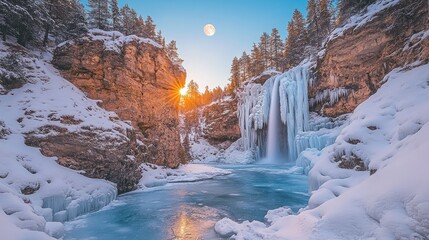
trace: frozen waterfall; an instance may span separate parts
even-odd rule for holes
[[[267,142],[267,160],[270,162],[275,162],[281,159],[281,150],[280,142],[281,144],[279,128],[280,130],[281,128],[280,104],[279,89],[279,85],[280,79],[276,77],[272,91],[271,96],[269,116]]]
[[[335,134],[329,134],[319,129],[336,127],[327,120],[323,120],[326,124],[312,124],[315,120],[310,118],[309,108],[308,89],[310,78],[309,69],[308,71],[309,64],[302,64],[282,74],[270,78],[263,85],[251,82],[244,86],[243,90],[239,96],[238,115],[244,149],[255,151],[257,158],[278,158],[283,153],[288,153],[283,158],[291,161],[295,161],[300,153],[307,148],[322,148],[333,142],[336,136]],[[312,114],[312,118],[320,118],[317,116]]]

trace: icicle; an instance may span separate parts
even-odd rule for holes
[[[61,195],[56,195],[44,198],[43,201],[42,208],[51,209],[50,214],[45,216],[45,220],[49,221],[51,220],[59,222],[63,222],[71,220],[81,215],[98,210],[109,204],[111,202],[116,198],[117,193],[115,188],[113,188],[108,191],[102,194],[96,195],[98,196],[88,195],[83,198],[79,198],[79,201],[70,199],[71,197],[66,198],[65,196]]]
[[[351,91],[351,90],[341,87],[342,88],[327,89],[317,92],[315,97],[311,99],[310,100],[310,106],[315,106],[313,105],[318,104],[323,102],[328,101],[329,106],[331,106],[337,102],[338,102],[340,98],[348,95]]]

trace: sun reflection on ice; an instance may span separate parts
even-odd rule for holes
[[[215,232],[214,234],[213,228],[216,222],[226,215],[223,215],[216,209],[205,206],[191,205],[185,205],[180,206],[177,211],[173,219],[173,223],[168,232],[168,239],[175,239],[179,240],[192,239],[203,239],[215,237]]]

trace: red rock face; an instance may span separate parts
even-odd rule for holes
[[[112,129],[92,129],[86,128],[74,133],[68,131],[64,128],[47,125],[27,134],[25,142],[28,146],[40,147],[43,155],[58,158],[57,162],[62,165],[72,169],[82,171],[82,174],[88,177],[95,178],[105,179],[117,184],[118,192],[123,193],[135,190],[138,183],[141,177],[141,172],[139,169],[140,163],[134,159],[141,157],[141,149],[136,143],[134,130],[120,129],[121,135],[115,134],[116,137],[109,137],[106,133]]]
[[[183,149],[180,143],[178,123],[178,112],[179,90],[185,83],[186,73],[170,61],[163,49],[137,39],[125,42],[116,50],[106,48],[105,40],[101,40],[88,36],[68,43],[56,49],[54,53],[53,64],[61,71],[62,75],[93,99],[101,100],[100,106],[110,111],[116,112],[122,120],[130,120],[136,131],[137,139],[144,143],[142,159],[138,160],[176,168],[183,159]]]
[[[342,114],[351,112],[362,102],[375,93],[382,83],[383,77],[393,69],[419,60],[424,63],[429,61],[429,38],[422,39],[411,36],[429,29],[428,16],[428,2],[424,0],[409,1],[403,0],[396,5],[379,13],[371,22],[357,29],[348,29],[344,35],[327,43],[325,56],[318,60],[316,71],[316,81],[310,89],[310,98],[315,97],[316,93],[327,89],[344,88],[349,90],[348,94],[332,105],[328,104],[326,100],[314,105],[311,110],[320,112],[325,115],[334,117]]]
[[[237,109],[237,100],[232,98],[227,100],[214,103],[208,106],[204,107],[202,115],[205,119],[206,125],[203,131],[203,137],[207,139],[211,144],[216,145],[222,145],[223,148],[227,148],[234,142],[240,138],[240,130],[238,122]]]

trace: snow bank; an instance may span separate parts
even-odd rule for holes
[[[106,31],[99,29],[90,29],[88,35],[83,39],[87,38],[88,40],[95,41],[99,40],[104,42],[106,50],[117,51],[119,54],[122,50],[122,46],[130,42],[134,42],[145,43],[150,44],[158,48],[162,48],[162,46],[151,39],[139,37],[135,35],[125,35],[120,32],[116,31]],[[61,47],[67,44],[71,43],[75,40],[71,40],[62,43],[57,46]]]
[[[141,165],[142,169],[142,177],[138,185],[142,188],[160,186],[164,185],[168,183],[191,182],[200,181],[214,178],[214,177],[222,175],[227,175],[231,173],[230,171],[213,167],[211,166],[200,164],[190,164],[182,165],[177,169],[172,169],[155,165],[153,164],[145,163]]]
[[[111,139],[126,138],[126,130],[131,127],[127,124],[120,121],[116,114],[108,112],[97,106],[97,101],[88,99],[85,95],[70,83],[61,77],[59,73],[48,63],[36,57],[42,53],[22,53],[20,60],[26,67],[24,73],[29,82],[21,88],[9,91],[6,95],[0,95],[0,157],[0,232],[7,235],[6,239],[49,239],[48,235],[58,238],[63,234],[62,223],[53,223],[52,221],[64,222],[86,213],[100,209],[111,202],[116,196],[116,186],[108,181],[87,178],[75,171],[61,166],[56,163],[56,158],[44,157],[38,149],[26,145],[24,135],[46,125],[55,126],[65,129],[70,132],[79,132],[84,128],[93,130],[99,129],[103,137]],[[2,43],[0,57],[4,56],[9,50]],[[69,124],[63,120],[73,118],[73,124]],[[39,133],[42,138],[46,133]]]
[[[242,144],[242,139],[238,139],[237,141],[233,143],[225,150],[219,149],[211,145],[208,141],[201,137],[199,137],[191,141],[191,154],[193,158],[193,163],[211,163],[234,164],[245,164],[249,163],[254,162],[255,158],[253,152],[249,150],[244,150]]]
[[[262,223],[246,222],[239,224],[224,219],[215,230],[222,234],[233,234],[236,239],[429,239],[429,182],[427,178],[429,147],[427,139],[429,132],[429,102],[428,98],[429,92],[429,64],[411,69],[396,69],[386,76],[384,85],[372,96],[356,108],[334,144],[321,151],[307,151],[302,154],[314,165],[309,174],[310,186],[313,190],[308,208],[295,215],[277,216],[268,227]],[[367,171],[360,171],[339,168],[333,157],[339,153],[356,153],[362,160],[366,168],[374,170],[372,175]],[[223,228],[227,224],[231,229]]]
[[[88,40],[93,41],[103,41],[104,45],[106,51],[113,51],[119,53],[123,52],[123,46],[132,42],[136,42],[140,44],[142,43],[149,44],[157,48],[163,48],[163,46],[151,39],[147,38],[140,37],[135,35],[124,35],[123,33],[116,31],[106,31],[99,29],[90,29],[88,33],[85,37],[80,38],[76,41]],[[178,67],[181,72],[186,72],[181,62],[173,61],[173,59],[170,59],[174,65]],[[60,47],[64,46],[68,44],[75,44],[75,40],[70,40],[62,43],[57,46]]]

